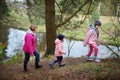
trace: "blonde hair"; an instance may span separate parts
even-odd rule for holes
[[[31,25],[30,28],[31,31],[36,31],[34,30],[38,27],[35,25]]]

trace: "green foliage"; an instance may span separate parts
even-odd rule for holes
[[[99,20],[99,15],[97,11],[93,12],[93,13],[90,18],[89,20],[90,24],[93,24],[95,20]]]
[[[29,0],[28,6],[29,4],[28,8],[29,7],[27,10],[28,14],[31,24],[37,24],[38,25],[40,21],[40,18],[45,18],[45,1],[43,0]]]
[[[12,57],[7,61],[2,64],[4,64],[9,65],[17,63],[22,61],[22,63],[24,58],[23,54],[25,53],[20,53]]]
[[[83,2],[85,0],[74,0],[76,1],[72,0],[63,0],[59,1],[61,3],[59,3],[61,7],[62,11],[62,13],[65,13],[70,14],[74,12]]]
[[[6,43],[0,43],[0,60],[4,59],[6,56],[5,51],[6,47]]]
[[[73,30],[73,29],[80,28],[81,22],[80,24],[80,20],[76,19],[75,20],[71,20],[66,26],[68,26],[66,28]]]
[[[101,71],[101,66],[100,68],[99,66],[95,68],[95,71],[98,75]]]
[[[9,10],[8,7],[5,1],[6,0],[1,0],[0,3],[0,20],[3,19],[5,19],[3,18],[9,16],[9,12],[8,14]]]
[[[119,47],[120,46],[120,42],[118,41],[120,41],[120,37],[116,37],[114,38],[109,38],[109,42],[111,46],[112,45]]]
[[[119,44],[120,38],[120,31],[119,33],[120,28],[119,23],[115,22],[115,23],[111,21],[111,23],[109,22],[110,23],[105,23],[101,26],[101,30],[100,31],[102,35],[101,36],[102,42],[105,42],[111,45],[118,46],[116,47],[120,46],[120,42]]]
[[[5,48],[5,46],[0,44],[0,60],[4,59],[6,56],[7,55],[3,52]]]
[[[102,1],[100,14],[104,16],[113,16],[114,14],[113,10],[114,11],[113,3],[112,5],[111,1],[116,1],[114,0],[100,0]]]

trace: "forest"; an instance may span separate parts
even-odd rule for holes
[[[0,80],[120,80],[120,45],[120,1],[118,0],[1,0],[0,3],[0,72],[1,70],[0,76]],[[35,57],[31,57],[28,66],[29,70],[27,73],[23,71],[24,52],[22,51],[18,52],[14,55],[11,57],[6,56],[8,55],[7,48],[8,50],[10,43],[9,38],[11,28],[12,29],[23,31],[23,33],[27,31],[31,25],[37,25],[38,29],[37,32],[38,36],[39,36],[41,32],[45,36],[43,37],[37,37],[37,39],[43,39],[43,41],[42,42],[37,40],[38,44],[37,43],[37,47],[41,56],[40,57],[40,63],[41,63],[43,67],[39,69],[34,69],[34,61]],[[100,34],[100,42],[99,51],[100,55],[98,54],[100,58],[101,62],[99,63],[95,63],[94,61],[86,62],[85,60],[85,56],[88,49],[88,47],[84,49],[84,48],[83,44],[79,44],[79,41],[83,43],[88,27],[89,26],[93,24],[95,20],[99,20],[101,21],[101,25],[99,30]],[[55,44],[55,40],[58,34],[63,34],[65,35],[64,48],[66,51],[67,55],[63,58],[63,62],[67,64],[63,67],[58,67],[56,63],[55,68],[56,69],[51,69],[49,65],[49,62],[54,58]],[[79,56],[77,57],[73,57],[69,56],[74,54],[73,53],[78,53],[78,54],[74,56]],[[17,43],[14,43],[14,38],[11,38],[12,41],[16,46],[18,49]],[[21,40],[17,40],[17,38],[15,35],[17,41],[19,42]],[[82,50],[85,50],[86,52],[82,52]],[[107,56],[108,54],[107,58],[103,58]],[[9,47],[13,48],[13,46]],[[11,53],[9,52],[9,54],[13,54]],[[22,33],[18,33],[21,34],[22,36]]]

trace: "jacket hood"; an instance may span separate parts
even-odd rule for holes
[[[34,35],[36,34],[34,33],[30,30],[30,29],[26,32]]]
[[[89,29],[93,29],[94,30],[94,34],[98,34],[96,32],[96,27],[94,25],[90,25]]]
[[[56,39],[55,42],[55,44],[58,44],[64,42],[58,39]]]

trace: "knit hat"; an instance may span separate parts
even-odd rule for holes
[[[101,26],[101,21],[97,20],[95,20],[94,25],[95,27],[96,25]]]
[[[64,36],[63,34],[58,34],[57,38],[60,40],[63,40]]]

